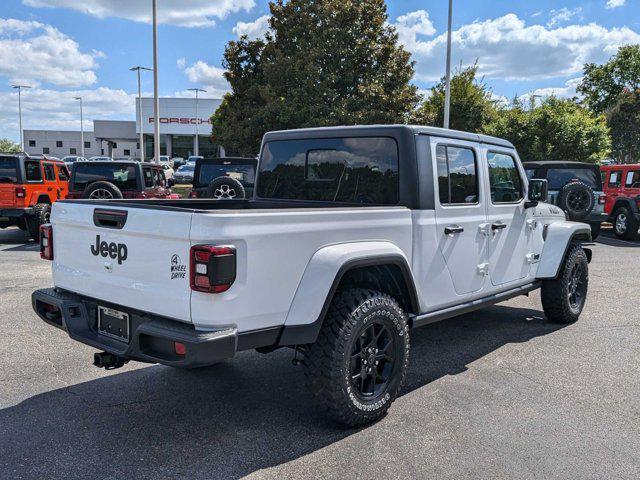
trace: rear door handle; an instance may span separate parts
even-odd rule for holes
[[[446,235],[450,235],[457,234],[464,232],[464,228],[458,225],[450,225],[446,227],[444,231]]]
[[[491,227],[493,231],[505,229],[507,226],[507,225],[501,222],[495,222],[497,223],[493,223]]]

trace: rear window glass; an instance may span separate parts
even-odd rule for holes
[[[137,177],[137,169],[132,165],[99,165],[83,164],[77,163],[75,167],[74,178],[74,185],[73,189],[76,191],[83,191],[91,183],[98,181],[106,181],[112,183],[122,190],[138,190]]]
[[[577,180],[586,184],[595,190],[600,191],[602,190],[602,180],[598,169],[584,168],[549,168],[547,172],[547,178],[549,186],[549,189],[556,190],[560,189],[570,182]]]
[[[18,179],[17,178],[17,158],[4,158],[0,158],[0,183],[16,183]]]
[[[26,181],[42,181],[42,175],[40,163],[39,161],[25,161],[25,165]]]
[[[234,178],[239,181],[244,186],[253,186],[255,181],[255,168],[253,165],[231,164],[227,165],[211,164],[203,163],[200,167],[198,178],[196,183],[200,185],[208,185],[212,181],[220,177],[229,177]]]
[[[316,139],[273,141],[266,144],[261,158],[258,188],[258,196],[264,198],[286,199],[371,204],[392,205],[398,204],[398,148],[395,140],[387,137],[354,138]]]

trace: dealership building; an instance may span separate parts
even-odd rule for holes
[[[221,103],[221,99],[199,99],[196,107],[196,98],[161,98],[159,113],[161,154],[173,157],[187,157],[195,154],[197,140],[199,156],[225,156],[224,147],[212,143],[210,117]],[[136,99],[136,121],[93,120],[93,131],[84,131],[85,157],[98,156],[141,158],[139,135],[142,131],[144,138],[145,159],[153,157],[154,147],[154,117],[153,98],[142,98],[140,103]],[[29,130],[24,130],[25,151],[30,155],[45,154],[61,158],[70,155],[82,155],[81,131]]]

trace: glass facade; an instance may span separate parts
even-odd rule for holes
[[[172,157],[181,157],[186,159],[190,156],[195,155],[194,135],[175,135],[161,134],[161,146],[160,144],[161,155],[169,155]],[[206,157],[215,157],[219,156],[219,145],[212,142],[209,136],[199,135],[199,155]],[[151,134],[144,134],[145,146],[145,158],[151,159],[154,155],[154,136]]]

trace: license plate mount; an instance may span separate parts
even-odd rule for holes
[[[129,314],[110,308],[99,306],[98,309],[98,330],[99,334],[127,343],[129,343],[130,337],[130,319]]]

